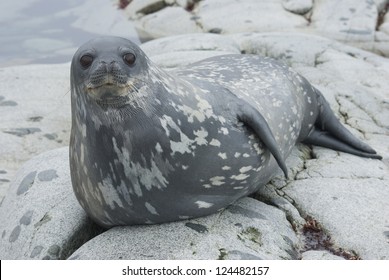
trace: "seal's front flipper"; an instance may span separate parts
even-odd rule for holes
[[[328,148],[339,151],[348,153],[367,158],[382,159],[382,157],[376,154],[364,152],[353,147],[341,141],[330,134],[329,132],[317,130],[315,129],[301,143],[325,147]]]
[[[287,179],[288,175],[286,165],[284,160],[277,145],[276,141],[271,130],[263,116],[255,109],[248,104],[246,104],[241,106],[238,115],[238,120],[242,122],[249,127],[256,133],[258,137],[264,144],[269,150],[276,160],[279,166],[282,170]]]

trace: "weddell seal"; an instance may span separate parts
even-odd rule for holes
[[[342,126],[319,91],[304,78],[287,66],[272,59],[255,55],[225,55],[212,57],[171,72],[165,71],[153,64],[138,46],[125,39],[116,37],[101,37],[92,40],[80,47],[73,57],[71,67],[71,97],[72,119],[70,150],[71,178],[75,194],[81,205],[93,220],[104,227],[123,225],[159,223],[204,216],[219,211],[243,196],[249,195],[268,182],[277,172],[279,166],[287,177],[285,160],[297,142],[319,145],[365,157],[380,158],[374,150],[356,138]]]

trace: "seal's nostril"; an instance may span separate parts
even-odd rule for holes
[[[115,61],[111,61],[108,66],[108,72],[112,73],[111,72],[113,71],[115,63]]]

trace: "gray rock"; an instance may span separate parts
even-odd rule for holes
[[[199,17],[199,22],[205,32],[218,28],[223,33],[229,34],[243,32],[266,32],[279,30],[288,31],[295,30],[308,25],[307,19],[287,11],[283,8],[279,1],[257,1],[253,0],[249,1],[221,0],[206,0],[199,3],[198,7],[194,10],[194,14]]]
[[[174,6],[172,7],[168,7],[161,10],[157,13],[147,15],[141,18],[136,24],[137,30],[141,33],[142,37],[146,37],[156,38],[173,35],[182,34],[193,33],[197,33],[202,32],[201,26],[196,22],[196,18],[190,13],[183,8],[178,6]]]
[[[311,0],[282,0],[282,6],[287,10],[294,13],[303,15],[304,14],[311,10],[313,6],[313,1]]]
[[[247,0],[243,1],[233,0],[204,0],[200,1],[188,0],[165,0],[166,7],[162,9],[154,9],[145,16],[138,13],[135,20],[138,24],[138,29],[144,38],[155,38],[180,34],[203,32],[222,34],[234,34],[244,32],[286,32],[301,32],[323,36],[353,45],[366,50],[375,52],[381,55],[389,56],[388,40],[382,40],[382,35],[377,36],[376,30],[389,34],[388,17],[386,9],[388,3],[387,0],[346,0],[342,1],[332,0],[281,0],[265,1]],[[163,3],[157,0],[139,1],[133,1],[140,8],[132,8],[130,13],[138,10],[152,3]],[[386,13],[383,22],[380,18]]]
[[[330,236],[335,246],[346,250],[355,252],[355,254],[363,259],[373,259],[378,260],[385,259],[389,259],[389,245],[387,232],[389,228],[388,221],[389,206],[388,204],[389,196],[388,179],[384,180],[373,178],[350,179],[332,178],[313,178],[309,179],[304,179],[291,182],[283,191],[294,200],[295,204],[301,213],[315,217]]]
[[[359,0],[345,0],[341,1],[333,0],[316,0],[312,12],[311,21],[311,25],[318,33],[327,37],[342,41],[374,41],[374,35],[378,17],[377,7],[373,1]]]
[[[129,5],[125,8],[125,12],[128,14],[131,19],[136,19],[143,16],[144,15],[150,14],[156,12],[160,10],[166,6],[166,4],[164,0],[132,0]]]
[[[282,211],[276,208],[250,198],[243,198],[221,212],[207,217],[172,223],[157,225],[144,226],[116,227],[109,230],[91,240],[78,249],[69,259],[293,259],[298,258],[299,241]]]
[[[344,258],[337,256],[327,251],[317,251],[312,250],[302,253],[302,260],[345,260]]]
[[[183,52],[173,52],[161,54],[162,55],[155,54],[151,57],[154,62],[166,68],[176,68],[180,66],[185,65],[199,61],[216,55],[220,55],[231,54],[231,52],[221,51],[185,51]]]
[[[19,171],[0,207],[0,259],[65,259],[76,249],[99,232],[99,228],[92,223],[78,203],[75,197],[71,186],[68,162],[68,148],[66,147],[44,153],[27,162]]]
[[[2,68],[0,70],[0,137],[1,141],[0,150],[0,201],[4,196],[16,172],[23,163],[42,152],[69,144],[70,123],[69,70],[70,65],[66,63],[57,65],[32,65]]]
[[[230,38],[220,36],[213,34],[192,34],[188,35],[179,35],[150,41],[141,45],[142,48],[145,52],[152,60],[154,62],[166,68],[173,68],[195,62],[212,56],[225,54],[240,53],[240,50],[238,44]]]
[[[211,34],[203,34],[199,34],[177,35],[150,41],[145,43],[141,45],[142,50],[144,50],[148,56],[152,56],[164,54],[173,52],[176,53],[188,51],[206,51],[217,52],[240,53],[240,48],[238,44],[233,39],[228,37]]]

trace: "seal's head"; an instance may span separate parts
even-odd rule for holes
[[[71,71],[72,87],[78,88],[73,92],[82,92],[102,106],[110,106],[119,107],[127,102],[130,94],[137,91],[142,83],[140,77],[147,68],[148,60],[140,48],[130,41],[123,38],[108,36],[110,37],[100,37],[89,41],[80,47],[75,54],[72,61]]]

